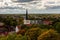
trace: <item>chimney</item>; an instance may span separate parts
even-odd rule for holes
[[[26,8],[26,20],[28,20],[28,10]]]

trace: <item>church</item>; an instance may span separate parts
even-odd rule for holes
[[[26,10],[26,14],[24,20],[24,24],[42,24],[42,20],[30,20],[28,17],[28,10]]]
[[[49,20],[47,19],[41,20],[43,19],[37,20],[39,19],[35,20],[30,19],[32,20],[30,20],[28,16],[28,10],[26,10],[26,13],[24,17],[23,15],[24,21],[23,19],[24,25],[31,26],[33,24],[38,24],[49,25],[53,23]],[[17,25],[19,26],[16,26],[15,32],[18,33],[19,33],[21,29],[21,25]],[[24,32],[24,31],[23,30],[23,32]]]

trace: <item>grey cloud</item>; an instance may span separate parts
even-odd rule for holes
[[[60,6],[55,6],[50,9],[60,9]]]
[[[19,7],[0,7],[0,9],[23,9],[25,8]]]
[[[47,9],[60,9],[60,6],[55,6],[53,7],[47,7]]]
[[[55,2],[46,2],[49,4],[55,4]]]
[[[19,0],[15,1],[13,0],[13,2],[26,2],[35,1],[33,0]]]
[[[39,2],[32,2],[29,4],[37,4]]]

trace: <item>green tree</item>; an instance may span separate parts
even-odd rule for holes
[[[54,25],[54,29],[58,31],[60,34],[60,22],[56,22]]]

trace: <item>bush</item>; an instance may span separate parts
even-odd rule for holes
[[[18,34],[10,34],[7,36],[7,40],[15,40],[15,39],[17,35]]]
[[[7,40],[7,37],[5,36],[0,36],[0,40]]]
[[[19,34],[19,35],[16,36],[15,40],[27,40],[27,36],[25,35],[23,36]]]
[[[16,35],[18,34],[10,34],[7,36],[0,36],[0,40],[27,40],[27,36],[26,35],[22,36],[21,34]]]

